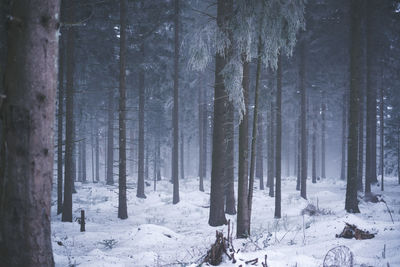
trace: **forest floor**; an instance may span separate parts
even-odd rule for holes
[[[221,230],[227,234],[227,226],[211,228],[208,224],[209,202],[209,193],[199,192],[197,178],[180,180],[180,202],[176,205],[172,205],[172,186],[166,179],[157,183],[157,192],[153,192],[153,185],[146,187],[146,199],[136,199],[136,185],[128,179],[128,220],[117,219],[118,201],[118,186],[107,186],[101,183],[76,184],[77,193],[73,197],[73,215],[79,218],[81,208],[86,211],[86,232],[80,232],[79,222],[61,223],[61,215],[56,215],[56,205],[52,209],[52,233],[53,249],[56,266],[69,266],[73,265],[98,267],[106,266],[197,266],[215,239],[215,230]],[[221,266],[246,266],[245,261],[258,258],[258,267],[261,263],[268,254],[268,267],[291,266],[305,267],[322,266],[326,253],[332,248],[342,245],[349,247],[354,256],[354,266],[400,266],[400,186],[395,178],[386,178],[383,196],[392,213],[394,224],[384,203],[360,202],[361,214],[349,214],[344,211],[345,182],[326,178],[315,185],[308,181],[307,188],[308,200],[300,199],[299,192],[295,190],[296,178],[285,178],[282,182],[282,219],[274,220],[274,198],[268,197],[268,190],[254,190],[251,239],[233,239],[235,250],[241,249],[236,256],[237,261],[234,265],[226,258]],[[366,240],[336,238],[335,234],[341,234],[346,222],[357,225],[359,228],[376,234],[375,238]],[[313,216],[300,214],[309,203],[318,208],[319,214]],[[227,216],[233,223],[236,230],[236,216]],[[373,192],[381,194],[380,188],[374,185]],[[209,180],[205,180],[205,190],[209,192]],[[53,192],[54,205],[56,197]]]

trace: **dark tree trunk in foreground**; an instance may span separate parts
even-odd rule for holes
[[[238,196],[237,219],[237,238],[245,238],[249,236],[250,223],[249,210],[248,195],[249,191],[248,178],[248,149],[248,103],[249,81],[249,62],[244,62],[243,65],[243,83],[242,81],[245,106],[245,112],[239,126],[239,139],[238,172]]]
[[[300,129],[301,143],[301,165],[300,190],[300,194],[302,198],[307,199],[306,183],[307,181],[307,161],[308,157],[307,148],[308,148],[307,143],[307,119],[306,121],[307,113],[306,93],[305,74],[305,45],[304,41],[301,41],[299,50],[300,52],[300,60],[299,71],[300,81],[301,107],[301,125]]]
[[[209,225],[214,226],[219,226],[227,223],[224,210],[224,187],[225,156],[225,129],[224,125],[225,121],[225,109],[226,95],[223,77],[221,73],[226,64],[226,58],[217,53],[215,57],[215,74],[214,97],[214,108],[213,137],[211,181],[210,204],[209,221]],[[232,15],[233,5],[233,0],[217,0],[217,24],[221,31],[228,32],[226,25]]]
[[[276,175],[275,204],[275,213],[274,218],[281,218],[281,157],[282,143],[281,139],[282,133],[282,118],[281,113],[282,107],[281,109],[282,103],[282,63],[281,56],[280,54],[278,59],[277,78],[277,87],[276,110],[276,141],[275,168]]]
[[[60,26],[55,14],[59,14],[59,2],[54,0],[43,1],[33,0],[29,1],[21,0],[12,2],[8,30],[8,52],[4,86],[6,98],[1,108],[2,128],[4,138],[1,145],[3,152],[1,167],[0,184],[0,257],[2,266],[54,266],[53,254],[51,244],[50,220],[51,192],[53,169],[54,144],[53,139],[53,125],[55,118],[55,104],[57,81],[57,70],[58,42],[56,32]]]
[[[175,5],[174,24],[175,29],[174,32],[174,75],[173,108],[173,116],[172,120],[173,136],[172,171],[173,191],[173,204],[177,204],[180,200],[179,193],[179,171],[178,167],[179,163],[179,152],[178,154],[179,146],[179,101],[178,103],[179,97],[179,50],[180,46],[179,41],[179,27],[180,19],[179,21],[180,5],[180,0],[175,0],[174,5]]]
[[[111,86],[109,90],[108,101],[108,120],[107,141],[107,161],[106,167],[107,165],[106,180],[106,184],[109,185],[113,185],[114,183],[113,175],[114,153],[114,99],[114,90]]]
[[[255,175],[259,180],[259,188],[260,190],[264,190],[264,183],[263,174],[264,164],[263,160],[264,156],[263,145],[263,121],[262,114],[258,114],[257,131],[258,129],[257,136],[258,136],[257,140],[256,157],[256,166]]]
[[[342,135],[341,140],[342,138],[341,149],[341,173],[340,178],[341,180],[345,180],[346,178],[346,138],[347,122],[346,124],[347,118],[347,107],[346,105],[347,95],[345,91],[343,94],[343,98],[342,119]]]
[[[127,209],[126,184],[126,69],[126,32],[127,0],[120,0],[120,61],[119,94],[119,195],[118,214],[118,218],[123,219],[128,218]]]
[[[250,229],[252,209],[252,203],[254,187],[255,162],[256,156],[257,129],[258,113],[259,103],[258,105],[259,99],[259,87],[261,68],[261,57],[260,53],[261,47],[261,41],[259,40],[258,54],[256,74],[255,98],[253,121],[252,133],[251,142],[250,168],[249,188],[248,197],[248,210],[249,210],[248,214],[249,218],[248,229],[248,234],[250,234]]]
[[[232,215],[236,214],[235,198],[234,185],[234,109],[233,104],[229,101],[227,101],[226,114],[226,145],[226,151],[225,174],[225,182],[226,186],[225,191],[226,197],[225,195],[226,202],[225,213]]]
[[[350,81],[349,116],[348,156],[347,181],[345,207],[346,211],[352,213],[359,213],[357,194],[357,173],[358,151],[358,130],[359,94],[361,85],[362,57],[362,12],[361,8],[363,0],[351,0],[351,37],[350,60]]]
[[[63,130],[64,96],[64,47],[62,44],[62,39],[60,39],[59,48],[59,60],[58,67],[59,65],[58,80],[58,107],[57,120],[58,128],[57,132],[58,136],[57,141],[57,214],[62,214],[62,209],[63,201],[62,203],[63,175]]]
[[[67,29],[66,66],[66,121],[65,152],[65,166],[64,189],[64,197],[62,217],[62,222],[72,222],[72,194],[74,190],[75,171],[74,154],[74,116],[74,76],[75,66],[74,62],[75,38],[75,30],[72,26]],[[73,3],[69,2],[68,18],[73,18],[72,4]]]
[[[136,196],[139,198],[146,198],[144,187],[144,120],[145,90],[144,85],[145,87],[145,75],[144,70],[140,67],[138,80],[139,94],[139,116],[138,139],[138,170],[137,191]],[[144,40],[142,42],[141,47],[141,53],[142,59],[144,58],[145,48]]]

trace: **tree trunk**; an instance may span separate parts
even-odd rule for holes
[[[376,120],[377,112],[376,108],[377,104],[376,102],[377,96],[376,81],[375,64],[377,64],[377,60],[376,49],[377,51],[376,42],[373,35],[375,31],[374,26],[374,10],[379,1],[375,0],[369,0],[367,3],[366,34],[366,41],[367,71],[367,102],[366,135],[366,164],[365,175],[366,179],[365,184],[365,194],[371,193],[371,183],[377,182],[376,169],[376,130],[377,124]]]
[[[228,214],[232,215],[236,214],[234,184],[234,109],[233,104],[229,101],[227,101],[226,114],[226,121],[225,125],[226,125],[226,147],[225,178],[225,199],[226,203],[225,212]]]
[[[180,19],[179,21],[180,5],[180,0],[174,0],[175,5],[174,24],[175,29],[174,32],[174,75],[173,108],[172,129],[173,127],[173,142],[172,165],[172,170],[173,192],[173,204],[177,204],[180,200],[179,193],[179,169],[178,171],[179,155],[178,151],[179,145],[179,96],[179,50],[180,46],[179,35],[179,27]]]
[[[181,137],[180,135],[181,139],[180,152],[180,165],[181,179],[184,179],[185,178],[184,173],[184,138],[183,131],[181,131]]]
[[[301,183],[301,170],[302,166],[301,161],[301,114],[298,119],[297,126],[297,166],[297,171],[296,190],[299,191],[300,191]]]
[[[359,94],[361,85],[362,57],[362,53],[361,49],[362,43],[362,11],[360,7],[363,5],[362,0],[351,0],[351,39],[350,62],[350,85],[349,118],[348,154],[347,181],[345,207],[346,211],[352,213],[359,213],[357,194],[357,172],[358,150],[358,128]]]
[[[118,218],[123,219],[128,218],[127,209],[126,184],[126,32],[127,10],[127,0],[120,0],[120,59],[119,96],[119,195],[118,214]]]
[[[209,122],[208,118],[207,91],[204,87],[203,90],[203,97],[202,106],[203,106],[202,110],[203,114],[202,116],[203,122],[202,124],[203,128],[202,135],[203,139],[202,144],[203,148],[202,157],[203,157],[202,162],[202,168],[203,178],[207,180],[208,175],[207,174],[207,169],[208,149],[208,128]]]
[[[99,181],[100,163],[99,157],[100,157],[99,137],[99,131],[96,123],[95,136],[95,177],[97,182]]]
[[[74,117],[74,79],[75,65],[74,61],[75,39],[75,30],[72,26],[66,30],[67,34],[66,39],[67,43],[66,52],[66,114],[65,157],[65,165],[64,188],[64,197],[62,217],[62,222],[72,222],[72,194],[74,190],[75,170],[74,155]],[[72,19],[73,17],[73,6],[72,1],[69,1],[68,12],[67,18]]]
[[[114,153],[113,148],[114,150],[114,90],[111,86],[109,90],[108,101],[108,121],[107,142],[107,163],[106,184],[109,185],[113,185],[114,183],[113,175]]]
[[[299,47],[300,55],[300,60],[299,73],[300,81],[301,107],[301,124],[300,128],[301,144],[301,166],[300,189],[300,194],[302,198],[307,199],[306,183],[307,181],[307,162],[308,158],[307,147],[308,149],[307,140],[307,106],[306,99],[305,68],[305,44],[304,40],[300,42],[300,49]]]
[[[326,158],[325,160],[326,152],[325,146],[326,136],[326,103],[325,91],[322,91],[322,95],[321,112],[321,178],[326,178]]]
[[[59,11],[59,1],[20,0],[11,2],[11,8],[8,24],[8,44],[7,59],[4,86],[6,98],[1,109],[2,127],[2,156],[0,182],[0,257],[2,266],[54,266],[51,238],[50,223],[51,192],[54,160],[53,125],[55,118],[55,105],[57,82],[57,69],[58,41],[57,32],[59,25],[58,17]]]
[[[144,85],[145,87],[145,74],[142,68],[139,71],[139,116],[138,139],[138,173],[137,192],[136,196],[139,198],[146,198],[144,187],[144,120],[145,90]],[[145,46],[144,41],[142,41],[141,48],[141,54],[143,60],[144,58],[145,50]]]
[[[203,139],[203,120],[202,115],[203,117],[203,110],[202,112],[203,106],[202,102],[203,100],[203,87],[201,86],[198,91],[198,121],[199,119],[198,124],[199,128],[198,133],[199,138],[198,143],[199,152],[198,159],[198,165],[199,185],[199,190],[203,192],[204,190],[203,178],[203,174],[202,170],[203,164],[202,159],[203,161],[203,143],[202,145]]]
[[[380,163],[381,183],[381,191],[384,191],[384,144],[384,95],[383,86],[381,83],[380,88]]]
[[[249,62],[243,62],[243,80],[242,82],[244,99],[245,103],[245,112],[241,121],[239,125],[239,152],[238,159],[239,157],[238,166],[238,196],[237,219],[237,238],[246,238],[250,235],[249,228],[250,230],[249,197],[249,186],[248,175],[249,171],[248,166],[248,108],[249,78]],[[245,56],[242,57],[245,59]]]
[[[357,190],[361,192],[363,191],[363,169],[364,161],[363,163],[364,149],[364,92],[363,87],[360,87],[359,108],[359,125],[358,134],[359,132],[358,141],[358,161],[357,182]]]
[[[257,135],[258,136],[257,141],[257,146],[256,151],[257,149],[256,160],[256,168],[255,173],[256,171],[256,176],[259,180],[259,188],[260,190],[264,190],[263,169],[264,164],[263,163],[263,157],[264,159],[263,150],[263,144],[264,146],[263,137],[263,121],[261,112],[258,116],[257,129],[258,130]]]
[[[281,218],[281,155],[282,143],[281,139],[282,133],[282,118],[281,113],[282,107],[281,109],[282,103],[282,63],[281,56],[279,53],[278,57],[277,80],[277,86],[276,109],[276,144],[275,165],[276,178],[275,201],[275,213],[274,218]]]
[[[222,76],[221,72],[224,68],[227,62],[225,57],[217,53],[216,52],[215,61],[215,75],[214,98],[214,110],[212,158],[210,205],[209,220],[208,222],[210,226],[219,226],[227,223],[224,211],[224,186],[225,155],[225,129],[224,125],[225,121],[225,112],[226,94],[223,76]],[[217,0],[217,24],[220,30],[227,33],[228,29],[226,25],[232,15],[233,9],[233,0]],[[226,56],[230,51],[225,51]],[[204,137],[207,133],[203,133]]]
[[[253,121],[252,133],[251,144],[250,167],[249,191],[248,194],[248,214],[249,218],[248,229],[248,234],[250,234],[250,229],[252,209],[252,204],[254,185],[255,164],[257,133],[258,110],[259,103],[258,105],[259,99],[259,84],[261,69],[261,40],[259,40],[258,49],[258,54],[256,74],[255,98]]]
[[[347,108],[346,105],[347,101],[347,96],[346,92],[343,93],[343,97],[342,118],[342,132],[341,155],[341,172],[340,179],[344,181],[346,178],[346,125],[347,125],[346,121],[347,111],[346,113]]]
[[[63,43],[63,38],[60,38],[59,43],[59,60],[58,64],[59,68],[58,77],[58,105],[57,122],[58,126],[57,151],[57,214],[62,214],[62,209],[63,201],[62,203],[63,175],[63,162],[64,164],[63,155],[63,133],[64,99],[64,52],[65,54]]]
[[[316,148],[317,136],[316,138],[317,132],[317,126],[316,119],[317,115],[317,111],[314,107],[314,113],[313,111],[314,117],[312,121],[312,183],[316,183],[317,176],[316,171]]]
[[[87,122],[81,121],[81,139],[82,137],[81,146],[81,155],[82,177],[82,182],[87,182],[86,162],[86,130],[85,123]]]

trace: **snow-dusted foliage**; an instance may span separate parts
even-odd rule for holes
[[[263,64],[276,69],[278,54],[282,52],[290,56],[296,42],[296,35],[299,30],[304,27],[304,12],[306,0],[239,0],[235,2],[235,9],[232,17],[229,23],[228,32],[232,33],[231,40],[226,32],[219,29],[215,21],[209,21],[206,25],[202,24],[189,36],[185,37],[189,52],[189,65],[192,69],[199,70],[203,70],[211,60],[213,56],[217,53],[227,58],[228,62],[222,72],[224,79],[225,87],[230,99],[241,115],[245,112],[243,96],[242,79],[242,65],[244,60],[249,61],[260,54]]]

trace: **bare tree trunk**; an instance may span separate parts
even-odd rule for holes
[[[81,121],[81,139],[82,137],[81,146],[81,155],[82,173],[82,182],[87,182],[86,162],[86,131],[85,122],[83,121]]]
[[[225,210],[226,213],[232,215],[236,214],[234,184],[234,109],[233,104],[229,101],[227,101],[226,114],[226,134],[225,132],[226,140],[226,148],[225,177],[225,199],[226,203]]]
[[[75,66],[74,62],[75,38],[75,30],[72,26],[67,29],[66,58],[66,115],[65,158],[64,194],[64,197],[62,217],[62,222],[72,222],[72,194],[74,190],[75,170],[74,155],[74,91],[74,78]],[[72,19],[73,17],[73,5],[72,1],[69,1],[68,12],[67,18]]]
[[[341,173],[340,178],[341,180],[345,180],[346,178],[346,127],[347,123],[345,122],[347,121],[346,118],[347,114],[346,109],[347,111],[346,102],[347,96],[346,92],[343,93],[343,97],[342,118],[342,135],[341,154]]]
[[[383,86],[381,83],[380,88],[380,163],[381,183],[381,191],[384,191],[384,144],[384,95]]]
[[[128,218],[127,209],[126,184],[126,32],[127,10],[127,0],[120,0],[120,59],[119,96],[119,189],[118,218],[123,219]]]
[[[307,142],[307,112],[306,99],[305,68],[305,45],[304,40],[300,42],[300,60],[299,71],[300,83],[301,105],[301,127],[300,131],[301,141],[301,169],[300,190],[300,194],[302,198],[307,199],[306,183],[307,179],[307,162],[308,158],[307,147],[308,149]]]
[[[203,110],[202,112],[203,106],[202,102],[203,100],[203,87],[201,86],[198,91],[198,121],[199,128],[198,133],[199,138],[198,143],[199,152],[198,159],[198,165],[199,185],[199,190],[203,192],[204,190],[204,185],[203,183],[204,175],[202,171],[203,165],[203,161],[202,163],[203,157],[203,143],[202,145],[203,139],[203,120],[202,115],[203,117]]]
[[[282,134],[282,118],[281,113],[282,107],[281,109],[282,103],[282,63],[281,56],[279,53],[278,57],[277,80],[277,86],[276,109],[276,140],[275,167],[276,176],[275,203],[275,213],[274,218],[281,218],[281,158],[282,142],[281,138]]]
[[[1,144],[2,150],[0,184],[0,257],[2,266],[54,266],[51,240],[50,223],[51,191],[54,159],[53,126],[55,119],[55,105],[57,82],[58,39],[57,34],[58,27],[59,1],[20,0],[11,2],[11,9],[8,21],[8,32],[7,59],[4,86],[6,98],[1,109],[3,139]]]
[[[210,226],[219,226],[227,223],[224,210],[224,185],[225,181],[224,177],[225,163],[225,139],[226,137],[224,124],[225,122],[225,112],[226,94],[223,76],[221,73],[227,63],[227,59],[216,52],[215,61],[215,75],[214,98],[214,111],[212,157],[211,184],[209,221],[208,222]],[[217,0],[217,24],[220,30],[226,33],[228,32],[227,24],[233,12],[233,0]],[[229,48],[225,51],[225,55],[229,53]],[[203,136],[207,135],[203,132]]]
[[[96,123],[95,136],[95,170],[95,174],[96,179],[97,183],[99,180],[100,165],[100,161],[99,159],[100,155],[99,136],[99,131]]]
[[[243,79],[242,83],[243,87],[243,92],[245,104],[245,112],[239,126],[239,150],[238,173],[238,196],[237,219],[237,238],[247,238],[249,235],[250,223],[249,204],[249,200],[248,196],[249,190],[248,171],[249,173],[248,164],[248,104],[249,82],[249,62],[243,62]]]
[[[299,191],[300,191],[301,183],[301,170],[302,166],[301,161],[301,116],[299,116],[297,126],[297,166],[297,171],[296,190]]]
[[[114,183],[113,175],[114,153],[114,99],[114,90],[111,86],[109,90],[108,101],[108,121],[107,142],[107,163],[106,184],[109,185],[113,185]]]
[[[361,9],[363,0],[351,0],[351,34],[350,67],[350,85],[349,118],[348,154],[347,181],[345,207],[346,211],[352,213],[359,213],[357,194],[357,178],[358,144],[358,129],[359,95],[361,84],[361,71],[362,63],[361,61],[362,57],[361,52],[362,20]]]
[[[325,169],[326,163],[325,157],[326,155],[325,143],[326,139],[326,102],[325,91],[322,91],[322,97],[321,95],[322,100],[321,107],[321,178],[326,178],[326,167]]]
[[[312,183],[316,183],[317,174],[316,173],[316,148],[317,136],[316,138],[317,132],[317,125],[316,121],[317,111],[314,107],[314,113],[313,111],[314,117],[312,121],[312,161]]]
[[[184,179],[185,178],[184,171],[184,138],[183,131],[181,131],[181,137],[180,135],[181,139],[180,152],[180,165],[181,179]]]
[[[202,135],[203,139],[202,144],[203,148],[202,157],[203,157],[202,162],[202,168],[203,178],[207,180],[208,175],[207,174],[207,170],[208,150],[208,132],[209,122],[208,118],[207,97],[207,92],[206,88],[203,88],[203,99],[202,103],[203,107],[202,110],[203,114],[202,116],[203,122],[202,124],[203,128]]]
[[[248,194],[248,209],[249,209],[248,213],[249,219],[248,230],[248,234],[250,234],[250,229],[252,209],[252,203],[254,186],[255,162],[256,150],[257,132],[258,110],[259,106],[258,101],[259,103],[259,84],[261,69],[261,41],[259,38],[258,50],[258,54],[256,74],[255,100],[253,120],[252,135],[251,144],[250,167],[249,191]]]
[[[172,126],[173,130],[173,142],[172,165],[172,170],[173,192],[173,204],[177,204],[180,200],[179,193],[179,169],[178,171],[179,155],[178,151],[179,149],[179,87],[179,50],[180,46],[179,41],[179,27],[180,19],[179,21],[180,5],[180,0],[175,0],[175,4],[174,25],[175,28],[174,33],[174,82],[173,103],[174,101],[173,110]]]
[[[59,89],[58,94],[58,108],[57,121],[58,127],[57,150],[57,214],[62,213],[62,209],[63,201],[62,203],[63,175],[63,162],[64,164],[63,155],[63,133],[64,99],[64,53],[65,53],[64,49],[63,42],[62,43],[63,38],[60,38],[59,49],[59,58],[58,86]]]
[[[138,144],[138,173],[137,192],[136,196],[139,198],[146,198],[144,187],[144,120],[145,90],[144,85],[145,87],[145,74],[143,69],[139,69],[139,111]],[[145,47],[144,41],[142,41],[141,48],[141,54],[144,59]]]
[[[263,120],[261,112],[258,116],[257,129],[258,130],[257,135],[258,136],[257,141],[257,146],[256,151],[257,149],[256,160],[256,176],[259,180],[259,188],[260,190],[264,190],[263,169],[264,169],[263,158],[264,158],[263,151],[263,143],[264,145],[263,138]]]
[[[363,163],[364,149],[364,91],[362,86],[360,87],[359,108],[359,126],[358,130],[359,134],[358,138],[358,161],[357,182],[357,190],[359,191],[363,191],[363,169],[364,161]]]

